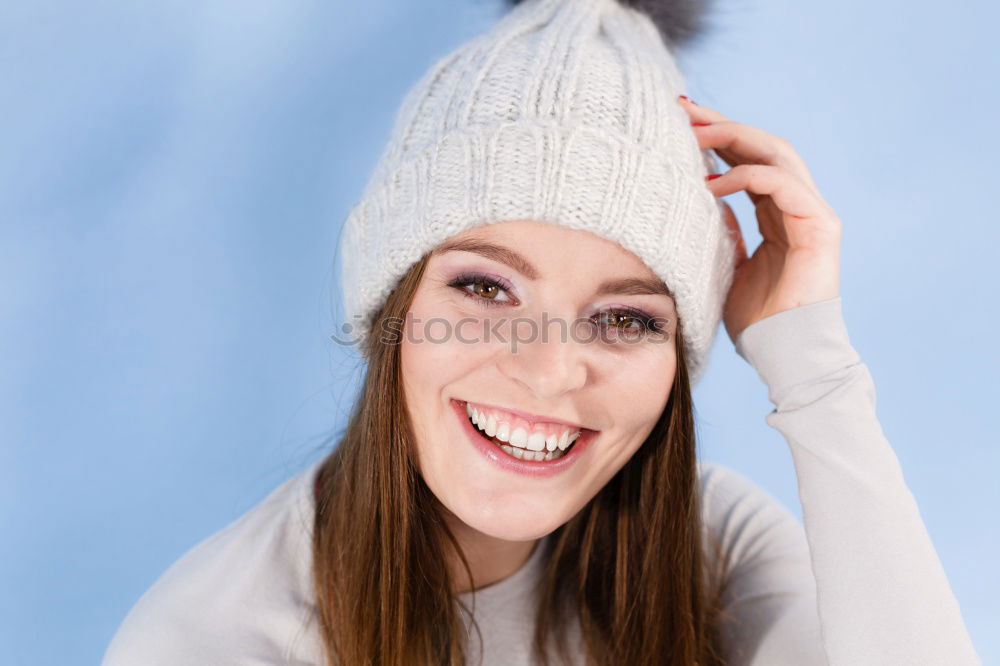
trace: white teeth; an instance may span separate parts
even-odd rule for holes
[[[533,451],[542,451],[545,447],[545,434],[534,432],[527,438],[526,448]]]
[[[524,427],[515,427],[512,432],[510,424],[472,406],[466,402],[466,413],[473,424],[487,436],[503,442],[509,442],[510,446],[503,446],[504,450],[519,458],[527,460],[550,460],[560,457],[581,434],[580,430],[570,435],[570,430],[565,429],[558,435],[553,433],[547,434],[536,431],[529,432]]]
[[[561,451],[547,452],[535,452],[527,451],[506,445],[501,445],[501,448],[507,453],[517,458],[521,459],[539,461],[549,461],[561,457],[565,454]]]

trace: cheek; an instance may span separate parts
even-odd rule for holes
[[[408,313],[401,351],[404,382],[410,381],[414,388],[428,392],[438,386],[443,386],[474,367],[475,346],[461,343],[461,336],[456,334],[460,324],[460,317],[454,314],[444,305],[428,303],[418,297]]]
[[[631,356],[618,358],[615,364],[609,368],[608,380],[604,384],[604,404],[612,415],[622,438],[631,443],[629,455],[643,442],[660,416],[669,398],[676,373],[676,353],[672,344],[668,347],[637,350]]]
[[[455,332],[462,315],[453,313],[446,304],[430,302],[418,295],[414,300],[407,318],[401,345],[401,379],[416,439],[417,457],[422,460],[435,452],[429,443],[442,440],[450,421],[454,419],[448,400],[453,397],[469,398],[458,393],[464,387],[475,386],[475,376],[485,365],[483,345],[463,344]],[[466,339],[472,336],[468,332],[473,327],[465,326]]]

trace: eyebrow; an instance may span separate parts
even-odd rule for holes
[[[482,240],[468,238],[466,239],[451,239],[441,243],[432,254],[441,254],[451,251],[464,251],[478,254],[486,258],[506,264],[531,280],[537,280],[540,274],[536,268],[522,255],[508,248]],[[619,294],[628,295],[661,295],[672,299],[673,295],[662,280],[654,278],[645,278],[632,277],[606,280],[599,285],[596,291],[597,295]]]

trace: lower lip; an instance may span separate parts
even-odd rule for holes
[[[451,405],[470,441],[485,457],[501,468],[521,474],[538,477],[546,477],[555,475],[571,466],[588,448],[597,431],[583,430],[569,451],[556,459],[548,461],[527,461],[511,456],[491,441],[484,438],[468,417],[465,402],[451,399]]]

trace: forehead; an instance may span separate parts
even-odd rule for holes
[[[590,231],[537,220],[507,220],[481,224],[449,237],[435,249],[437,253],[476,240],[493,242],[514,250],[527,258],[536,257],[543,259],[567,259],[593,257],[612,258],[616,265],[653,276],[652,270],[637,256],[619,244]]]
[[[435,249],[435,254],[442,255],[454,250],[469,252],[506,264],[530,280],[572,277],[579,286],[605,292],[673,296],[667,286],[640,258],[617,243],[586,230],[573,229],[560,225],[532,220],[515,220],[479,225],[448,238]]]

